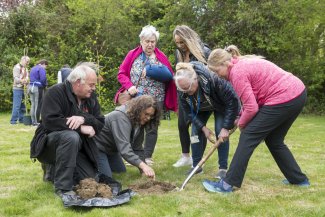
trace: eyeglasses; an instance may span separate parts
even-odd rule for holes
[[[145,118],[149,120],[153,119],[154,117],[154,115],[153,114],[145,113],[144,114]]]

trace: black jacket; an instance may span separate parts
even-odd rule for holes
[[[240,109],[239,101],[237,95],[229,82],[219,77],[215,74],[210,72],[206,66],[199,62],[196,61],[192,62],[194,69],[198,76],[199,87],[203,92],[203,94],[211,99],[211,103],[215,111],[219,112],[224,115],[224,119],[223,128],[230,130],[234,127],[234,122],[239,113]],[[194,124],[200,129],[205,125],[196,116],[192,121],[192,115],[190,109],[190,103],[189,95],[185,93],[179,91],[180,101],[184,110],[185,114],[187,114],[189,119]]]
[[[67,81],[66,82],[55,85],[48,89],[48,90],[43,98],[41,113],[42,120],[39,126],[40,130],[35,132],[40,132],[42,131],[48,134],[54,131],[70,130],[67,124],[67,118],[75,115],[84,117],[85,121],[84,125],[92,126],[97,134],[100,132],[104,125],[104,118],[101,114],[100,107],[95,93],[92,94],[91,97],[84,100],[84,106],[83,110],[79,109],[77,105],[77,101],[76,97],[73,92],[71,84]],[[80,126],[76,131],[78,132],[83,142],[83,146],[82,150],[97,167],[96,161],[98,150],[92,138],[88,138],[88,136],[80,133]],[[36,137],[37,135],[33,136]]]

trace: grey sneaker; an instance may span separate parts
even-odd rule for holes
[[[215,177],[215,178],[220,179],[224,179],[226,176],[227,170],[225,169],[219,169],[219,170],[216,176]]]
[[[200,168],[198,168],[196,172],[193,174],[199,174],[203,173],[203,170],[201,166]],[[187,171],[185,175],[187,175],[191,174],[191,173],[194,169],[196,167],[192,167],[191,169]]]

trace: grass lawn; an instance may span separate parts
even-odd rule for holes
[[[249,163],[242,188],[229,195],[214,194],[205,191],[201,183],[205,178],[212,179],[217,171],[217,157],[216,153],[209,159],[204,167],[204,173],[193,177],[182,192],[173,192],[161,195],[134,196],[129,203],[112,208],[72,209],[64,207],[60,199],[54,195],[52,185],[42,182],[42,172],[39,162],[33,163],[29,157],[29,144],[34,133],[35,127],[20,125],[9,125],[10,114],[0,114],[0,216],[62,216],[66,217],[75,216],[190,216],[325,216],[325,117],[313,116],[300,116],[287,135],[286,142],[302,169],[308,176],[312,185],[308,188],[301,188],[293,186],[286,186],[282,184],[283,176],[265,145],[261,144],[255,151]],[[179,158],[181,150],[178,135],[176,116],[172,116],[172,121],[162,121],[159,131],[158,143],[154,154],[156,178],[159,181],[169,182],[180,187],[186,177],[185,173],[189,168],[175,168],[171,165]],[[127,167],[127,173],[117,175],[113,177],[121,182],[124,188],[136,182],[141,178],[137,169],[133,167]],[[230,159],[231,159],[237,145],[239,133],[237,130],[231,138]],[[210,119],[209,128],[213,126]]]

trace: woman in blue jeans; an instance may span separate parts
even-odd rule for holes
[[[160,110],[157,101],[151,96],[147,95],[143,95],[130,100],[126,104],[116,108],[116,109],[105,116],[105,125],[100,134],[94,137],[94,139],[99,150],[98,167],[98,171],[112,178],[112,172],[125,172],[126,169],[121,157],[122,157],[129,163],[139,168],[140,172],[144,174],[145,176],[153,178],[155,177],[155,173],[153,169],[145,163],[144,149],[142,144],[144,140],[144,131],[145,127],[153,127],[159,125],[160,117]]]
[[[236,94],[230,84],[209,71],[209,69],[203,64],[199,62],[192,62],[188,63],[178,63],[176,67],[176,74],[174,78],[177,87],[181,94],[179,96],[185,114],[188,114],[188,118],[192,123],[191,148],[192,148],[193,168],[188,173],[198,164],[202,157],[206,147],[206,143],[204,143],[204,135],[211,143],[216,138],[212,138],[213,132],[206,127],[206,124],[211,114],[215,113],[215,133],[218,137],[222,137],[226,142],[222,143],[218,148],[219,164],[219,169],[226,171],[229,149],[229,142],[227,141],[229,136],[229,130],[234,127],[234,122],[239,112],[239,101]],[[200,173],[203,171],[201,167],[196,173]]]

